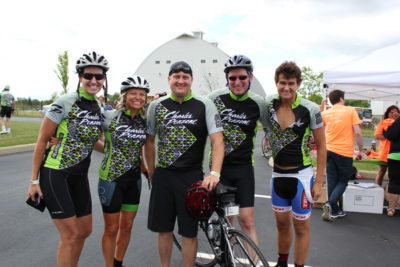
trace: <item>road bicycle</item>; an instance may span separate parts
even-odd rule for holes
[[[205,267],[214,266],[218,264],[223,267],[256,266],[269,266],[267,261],[258,247],[248,236],[241,231],[233,228],[228,219],[228,216],[235,216],[239,214],[239,207],[235,203],[235,193],[236,189],[231,187],[226,186],[220,183],[216,189],[216,205],[215,212],[208,219],[199,221],[198,246],[196,258],[195,262],[196,266]],[[180,251],[181,248],[181,241],[178,235],[174,232],[173,239],[175,244]]]

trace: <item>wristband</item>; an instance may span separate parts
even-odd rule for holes
[[[219,173],[215,171],[211,171],[210,174],[216,176],[218,178],[220,178],[220,173]]]
[[[39,184],[39,180],[30,180],[30,184]]]

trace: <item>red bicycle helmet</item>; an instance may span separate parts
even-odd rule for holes
[[[186,193],[185,202],[186,208],[190,215],[195,218],[199,220],[209,219],[215,208],[215,198],[213,193],[209,190],[206,187],[202,186],[202,179],[190,185]]]

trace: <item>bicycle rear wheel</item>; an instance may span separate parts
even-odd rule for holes
[[[207,229],[207,223],[203,222],[199,222],[199,226],[197,238],[198,242],[197,252],[195,261],[195,265],[201,267],[210,267],[215,265],[217,261],[215,254],[206,232],[203,228]],[[182,237],[174,231],[173,236],[173,240],[176,247],[180,250],[181,250]]]
[[[265,266],[270,267],[267,261],[260,250],[257,246],[249,237],[239,230],[232,229],[228,231],[229,240],[230,240],[229,244],[231,247],[233,254],[233,260],[236,266],[247,266],[245,267],[252,266]]]

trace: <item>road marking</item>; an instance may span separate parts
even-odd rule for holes
[[[197,252],[197,256],[198,258],[209,259],[213,259],[215,256],[212,254],[205,253],[199,252]],[[270,266],[274,266],[278,263],[269,261],[268,262]],[[243,263],[248,262],[248,260],[242,259],[240,259],[240,263],[241,262]],[[293,267],[295,266],[292,264],[288,264],[288,266]],[[305,267],[310,267],[312,266],[305,265]],[[262,266],[261,264],[260,266]]]
[[[263,195],[255,194],[256,199],[257,198],[262,198],[269,199],[272,197],[268,195]]]

